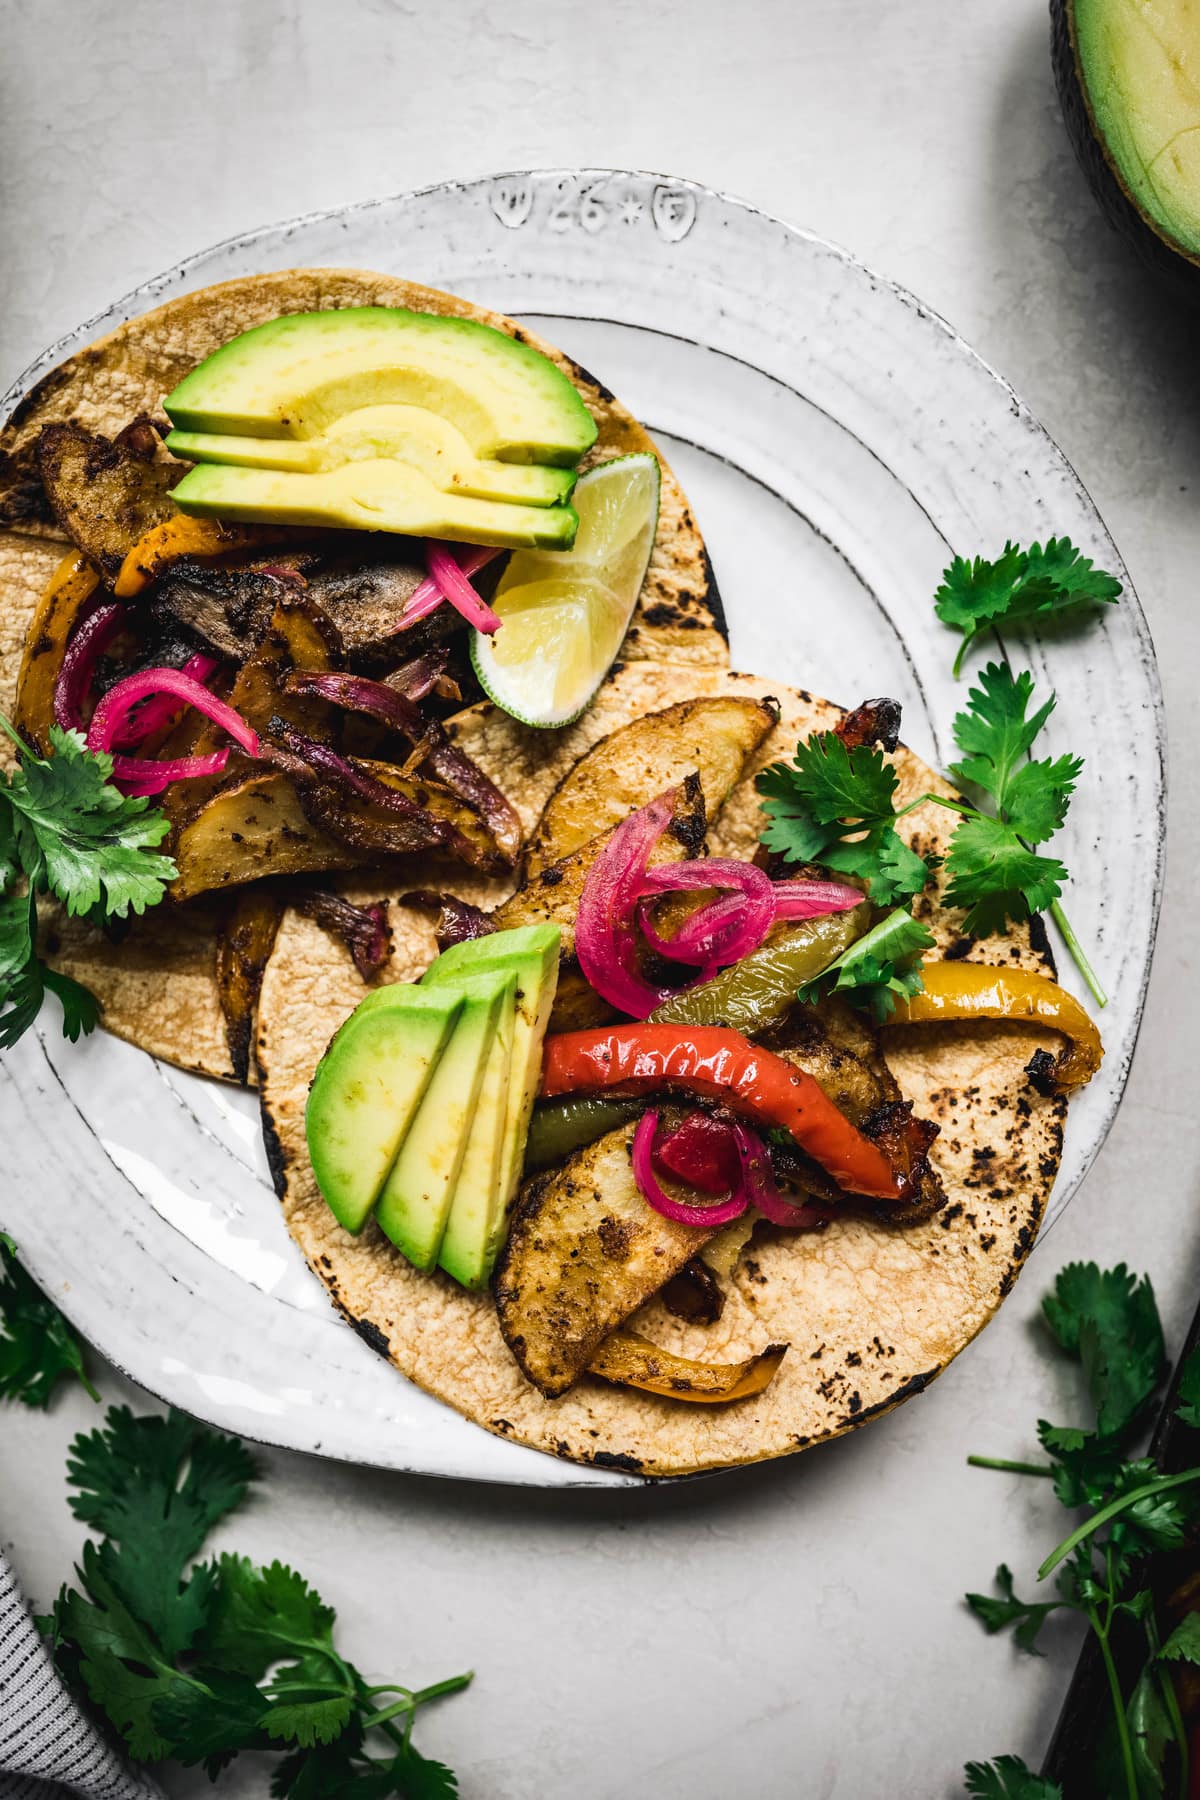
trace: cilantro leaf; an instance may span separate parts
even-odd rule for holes
[[[1010,541],[996,560],[955,558],[944,572],[933,603],[939,619],[962,634],[953,672],[958,673],[968,649],[980,634],[1001,625],[1019,625],[1037,617],[1066,615],[1084,606],[1115,602],[1123,591],[1117,578],[1097,568],[1067,538],[1049,539],[1044,548],[1035,542],[1025,552]]]
[[[897,996],[906,997],[921,991],[921,957],[936,942],[927,928],[902,909],[896,909],[864,934],[814,980],[800,988],[798,998],[811,1004],[824,992],[842,993],[854,1004],[870,1011],[878,1024],[883,1022],[894,1009]],[[829,975],[836,976],[831,987],[826,985]]]
[[[24,869],[34,887],[45,887],[64,903],[70,915],[86,914],[102,904],[106,918],[126,917],[157,903],[177,870],[169,857],[149,853],[169,832],[168,820],[144,798],[127,798],[112,784],[112,756],[89,752],[80,733],[52,726],[49,734],[54,753],[48,760],[26,752],[8,784],[6,796],[15,819],[15,840]]]
[[[945,864],[950,880],[946,893],[948,903],[965,909],[964,931],[972,936],[982,937],[1005,931],[1009,920],[1019,922],[1049,906],[1061,893],[1068,871],[1056,858],[1042,856],[1024,846],[1010,826],[1000,820],[978,816],[964,819],[953,836]]]
[[[410,1741],[401,1747],[391,1766],[396,1793],[403,1796],[405,1800],[457,1800],[459,1790],[456,1776],[443,1763],[424,1757]]]
[[[18,1260],[12,1240],[0,1232],[0,1399],[15,1399],[32,1408],[46,1408],[60,1379],[74,1374],[95,1401],[99,1398],[86,1374],[81,1345],[59,1311],[39,1289]]]
[[[1188,1356],[1181,1371],[1177,1397],[1176,1416],[1184,1423],[1194,1428],[1200,1428],[1200,1344]]]
[[[63,1592],[55,1608],[56,1636],[60,1642],[68,1641],[79,1657],[79,1674],[88,1695],[105,1713],[124,1738],[128,1751],[138,1760],[159,1760],[169,1753],[170,1745],[153,1723],[153,1702],[169,1694],[174,1673],[163,1661],[151,1634],[139,1623],[112,1584],[97,1546],[87,1541],[77,1573],[89,1597],[71,1589]]]
[[[929,879],[929,866],[901,841],[895,829],[896,772],[879,749],[863,744],[849,750],[835,732],[817,733],[798,743],[793,762],[770,764],[756,779],[768,821],[761,838],[766,847],[795,862],[815,861],[836,872],[858,876],[867,881],[869,898],[887,906],[921,891]]]
[[[966,1765],[966,1792],[978,1800],[1062,1800],[1061,1786],[1034,1774],[1019,1757],[1008,1755],[999,1757],[987,1764],[973,1762]]]
[[[6,785],[0,779],[0,896],[9,893],[21,872],[21,865],[16,839],[14,814],[7,798]]]
[[[150,1628],[168,1657],[188,1648],[205,1622],[215,1579],[214,1569],[200,1566],[184,1581],[184,1570],[218,1520],[240,1503],[255,1475],[254,1464],[239,1441],[207,1430],[173,1408],[166,1418],[135,1418],[127,1408],[111,1408],[102,1429],[74,1439],[67,1478],[77,1490],[71,1508],[85,1523],[100,1528],[122,1551],[111,1581],[131,1610]]]
[[[314,1693],[308,1697],[275,1701],[262,1715],[261,1724],[269,1737],[308,1748],[333,1742],[340,1736],[349,1720],[354,1706],[353,1696],[348,1693],[337,1695]]]
[[[1170,1661],[1184,1661],[1194,1665],[1200,1665],[1200,1613],[1190,1611],[1167,1639],[1159,1651],[1160,1658]]]
[[[163,1691],[151,1701],[150,1710],[153,1725],[171,1745],[170,1756],[186,1765],[206,1764],[211,1778],[242,1749],[259,1747],[270,1709],[256,1684],[236,1672],[203,1666],[190,1669],[186,1678],[179,1677],[163,1683]]]
[[[980,937],[1005,930],[1010,920],[1021,921],[1051,905],[1060,895],[1068,872],[1058,859],[1038,854],[1035,847],[1062,827],[1083,762],[1072,754],[1042,761],[1026,761],[1034,740],[1055,707],[1054,696],[1030,716],[1028,712],[1034,684],[1028,671],[1015,676],[1005,665],[989,664],[968,696],[968,709],[954,719],[954,735],[965,758],[951,767],[951,775],[964,786],[978,788],[992,797],[998,810],[994,816],[972,809],[957,827],[945,862],[950,879],[946,900],[967,910],[965,930]]]
[[[258,1680],[271,1665],[292,1652],[299,1642],[331,1647],[335,1614],[298,1574],[277,1561],[264,1568],[258,1568],[247,1558],[225,1553],[216,1564],[217,1583],[215,1602],[210,1612],[201,1646],[206,1659]]]
[[[967,1603],[981,1620],[990,1635],[1011,1625],[1015,1626],[1014,1640],[1020,1649],[1032,1654],[1041,1655],[1036,1645],[1036,1640],[1048,1616],[1065,1605],[1063,1601],[1036,1603],[1025,1603],[1015,1596],[1012,1571],[1003,1563],[996,1569],[995,1584],[999,1591],[999,1598],[970,1592],[965,1596]]]
[[[1135,1278],[1123,1264],[1103,1272],[1093,1263],[1072,1263],[1060,1272],[1053,1291],[1042,1304],[1047,1324],[1063,1348],[1080,1359],[1095,1409],[1100,1437],[1118,1441],[1140,1418],[1165,1371],[1165,1346],[1154,1293],[1148,1278]]]
[[[1071,1427],[1059,1427],[1040,1420],[1037,1428],[1040,1441],[1055,1460],[1054,1489],[1062,1505],[1072,1508],[1084,1505],[1099,1505],[1112,1488],[1122,1466],[1121,1452],[1118,1447],[1101,1439],[1094,1433]]]

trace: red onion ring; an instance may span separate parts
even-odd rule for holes
[[[476,591],[463,569],[446,547],[430,539],[426,546],[426,557],[429,573],[441,589],[447,601],[476,629],[487,634],[492,634],[499,630],[502,622],[498,616]]]
[[[90,686],[96,662],[101,652],[116,634],[126,615],[126,607],[115,603],[100,603],[79,621],[65,649],[54,687],[53,708],[55,723],[65,730],[71,729],[82,730],[82,707]]]
[[[705,1229],[714,1229],[740,1217],[750,1203],[742,1186],[725,1200],[704,1206],[677,1201],[670,1197],[659,1184],[653,1168],[653,1151],[660,1115],[656,1109],[643,1114],[636,1128],[632,1144],[632,1165],[635,1181],[644,1198],[661,1215],[678,1223]]]
[[[410,595],[393,630],[399,632],[407,629],[437,609],[448,598],[441,585],[428,573]],[[456,560],[463,575],[468,577],[477,572],[501,552],[495,547],[464,546],[459,549]]]
[[[805,919],[824,916],[830,913],[851,909],[862,903],[865,897],[862,891],[847,884],[830,881],[792,879],[775,881],[772,885],[775,898],[775,919]]]
[[[820,1208],[792,1204],[782,1197],[774,1180],[767,1146],[759,1136],[739,1121],[730,1121],[729,1128],[735,1140],[742,1171],[741,1190],[747,1200],[771,1223],[787,1229],[808,1229],[823,1223],[827,1216]]]
[[[113,779],[129,797],[143,797],[159,794],[176,781],[214,775],[223,772],[230,755],[226,746],[211,754],[164,760],[134,758],[123,755],[113,756]]]
[[[163,667],[154,667],[137,672],[116,683],[99,701],[88,731],[87,742],[89,750],[109,752],[133,709],[141,700],[160,695],[169,695],[195,708],[227,732],[250,757],[259,757],[259,736],[235,710],[217,698],[199,681],[179,670]]]
[[[623,820],[595,860],[583,887],[576,918],[575,949],[581,970],[592,988],[613,1006],[633,1018],[644,1018],[676,990],[651,986],[638,966],[635,908],[646,874],[649,857],[673,818],[676,793],[673,788]]]
[[[716,857],[694,860],[647,870],[642,883],[638,907],[638,924],[653,948],[669,959],[711,969],[740,960],[762,945],[776,917],[773,885],[764,872],[751,863]],[[734,893],[715,900],[691,915],[673,937],[665,940],[654,930],[645,897],[664,892],[715,889],[731,889]]]
[[[168,695],[160,694],[147,700],[130,720],[127,728],[114,737],[112,748],[122,750],[135,749],[154,733],[170,724],[180,710],[179,702]],[[203,653],[196,653],[182,665],[181,673],[206,685],[220,666],[220,660]]]

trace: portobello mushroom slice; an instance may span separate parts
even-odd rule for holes
[[[46,495],[56,520],[71,541],[110,579],[116,576],[126,555],[146,532],[177,513],[169,491],[184,472],[184,466],[167,456],[149,419],[143,415],[112,440],[72,422],[46,425],[38,440],[38,462]]]

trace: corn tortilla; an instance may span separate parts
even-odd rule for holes
[[[478,319],[535,344],[574,380],[598,423],[598,439],[582,467],[619,455],[656,449],[640,425],[609,391],[565,356],[512,321],[469,302],[392,276],[351,269],[303,269],[239,278],[176,299],[127,322],[45,375],[19,404],[0,435],[0,710],[11,718],[23,646],[37,600],[67,544],[47,507],[37,470],[36,445],[43,425],[70,420],[112,437],[140,413],[160,414],[162,398],[207,355],[240,333],[279,314],[377,303]],[[44,953],[55,966],[85,982],[101,1001],[103,1026],[165,1061],[222,1079],[234,1079],[216,987],[216,943],[221,914],[213,905],[189,906],[184,914],[165,906],[135,922],[122,942],[44,908],[49,923]],[[721,668],[729,663],[723,615],[704,544],[680,485],[663,462],[659,524],[647,578],[621,653],[622,661],[669,660],[701,668]],[[0,748],[0,767],[11,760],[11,747]]]
[[[330,1037],[362,995],[346,952],[302,916],[288,912],[265,975],[256,1048],[265,1134],[287,1226],[344,1316],[407,1377],[491,1432],[571,1460],[655,1476],[683,1475],[788,1454],[849,1431],[925,1388],[983,1326],[1010,1288],[1034,1241],[1060,1159],[1065,1101],[1036,1095],[1024,1071],[1033,1052],[1057,1043],[1051,1032],[1014,1025],[907,1027],[888,1034],[887,1055],[904,1095],[942,1127],[932,1155],[948,1192],[946,1208],[921,1225],[893,1230],[865,1217],[849,1217],[813,1234],[760,1231],[742,1258],[722,1317],[715,1327],[685,1323],[653,1301],[628,1323],[663,1347],[697,1359],[735,1361],[784,1341],[792,1347],[766,1392],[725,1406],[699,1408],[588,1378],[561,1399],[547,1400],[524,1379],[500,1334],[492,1299],[412,1269],[373,1224],[356,1240],[338,1226],[316,1188],[305,1146],[304,1109],[309,1080]],[[486,703],[469,710],[454,725],[458,741],[496,778],[504,780],[528,835],[557,783],[585,750],[617,726],[694,695],[721,693],[777,697],[782,715],[708,834],[713,853],[747,857],[758,840],[760,813],[752,778],[758,767],[792,753],[798,737],[836,725],[841,708],[760,678],[665,663],[631,662],[616,671],[587,715],[563,732],[530,732]],[[396,946],[384,980],[413,980],[436,954],[430,917],[397,903],[403,880],[392,895]],[[969,957],[1054,974],[1043,934],[1025,927],[966,951]],[[921,851],[944,852],[954,817],[929,805],[904,819],[900,829]],[[902,802],[925,790],[953,791],[903,746],[895,758]],[[931,891],[917,906],[944,948],[962,949],[959,918]],[[490,908],[505,896],[512,882],[454,881],[453,890]],[[378,885],[345,884],[354,898],[378,897]]]

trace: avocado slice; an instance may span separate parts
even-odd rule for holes
[[[1158,273],[1192,300],[1200,298],[1200,29],[1194,0],[1052,0],[1054,64],[1064,116],[1084,171],[1111,220]]]
[[[440,491],[460,496],[538,506],[561,504],[569,499],[577,478],[573,469],[476,458],[465,438],[450,421],[423,407],[395,404],[364,407],[334,420],[317,436],[285,439],[173,430],[166,439],[168,451],[182,460],[313,474],[349,462],[392,458],[415,467]]]
[[[455,988],[463,996],[463,1008],[377,1202],[375,1217],[381,1229],[415,1267],[427,1270],[435,1265],[477,1109],[486,1066],[504,1013],[511,1018],[515,1008],[516,976],[505,970],[463,979]]]
[[[557,986],[561,935],[558,925],[541,924],[502,931],[453,946],[436,959],[422,978],[421,987],[436,991],[485,972],[507,970],[516,975],[516,1003],[505,1134],[502,1146],[497,1200],[498,1216],[489,1230],[490,1248],[475,1266],[481,1269],[480,1285],[487,1280],[502,1235],[504,1220],[520,1182],[531,1115],[541,1076],[542,1048]]]
[[[487,1285],[504,1230],[506,1209],[503,1186],[505,1145],[509,1118],[514,1029],[516,1008],[502,1009],[491,1042],[480,1088],[438,1255],[439,1267],[466,1288],[481,1289]]]
[[[306,1105],[306,1133],[314,1174],[328,1206],[346,1230],[359,1234],[369,1217],[463,1006],[463,996],[452,988],[432,990],[397,986],[368,997],[374,1004],[360,1006],[335,1035],[317,1069]]]
[[[577,390],[558,368],[533,347],[479,321],[386,307],[362,307],[293,314],[272,320],[243,333],[215,352],[179,383],[163,404],[172,424],[181,430],[278,438],[315,436],[345,414],[367,407],[396,404],[422,407],[451,421],[478,457],[573,468],[594,442],[598,430]]]
[[[395,459],[385,457],[353,462],[311,473],[198,462],[172,490],[172,499],[184,513],[227,520],[381,531],[516,548],[568,549],[574,543],[579,517],[570,505],[520,504],[443,493],[421,470]]]

